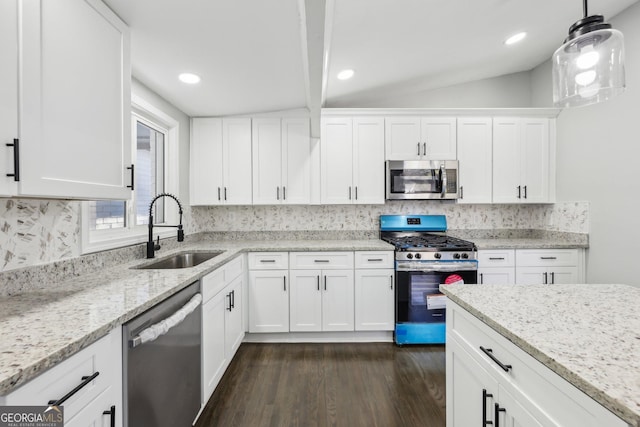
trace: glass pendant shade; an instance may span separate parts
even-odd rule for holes
[[[609,24],[603,23],[602,17],[598,15],[585,18],[571,27],[569,36],[561,47],[557,49],[552,58],[553,74],[553,100],[555,106],[563,108],[587,105],[607,100],[624,91],[625,87],[624,52],[623,36],[621,32],[612,28]]]

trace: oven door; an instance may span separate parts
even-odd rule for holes
[[[412,199],[416,200],[429,199],[456,199],[458,195],[457,175],[458,161],[387,161],[386,186],[386,199],[393,200]]]
[[[396,323],[440,323],[445,321],[445,308],[446,298],[439,290],[439,284],[461,282],[475,284],[477,280],[477,263],[469,261],[469,270],[462,267],[458,269],[451,263],[446,264],[438,270],[435,266],[431,268],[426,267],[416,271],[415,263],[411,270],[399,268],[396,273]]]

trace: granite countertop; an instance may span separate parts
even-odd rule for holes
[[[572,284],[568,285],[482,285],[441,285],[441,292],[553,371],[633,426],[640,426],[640,310],[640,288],[623,285]]]
[[[0,329],[2,336],[0,347],[0,396],[7,394],[17,387],[97,340],[109,332],[236,257],[242,252],[259,251],[323,251],[394,250],[392,246],[380,240],[311,240],[207,241],[187,243],[169,251],[162,250],[156,254],[157,260],[182,251],[224,251],[220,255],[195,267],[171,270],[144,270],[131,268],[148,263],[146,258],[123,262],[116,266],[81,275],[56,283],[51,283],[51,274],[44,274],[40,277],[30,276],[30,288],[19,294],[0,297]]]
[[[456,237],[474,242],[479,250],[488,249],[564,249],[589,248],[589,238],[588,234],[549,231],[541,230],[451,230],[447,233]]]

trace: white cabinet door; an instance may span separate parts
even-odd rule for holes
[[[231,119],[222,119],[223,135],[223,169],[225,186],[223,192],[225,204],[238,205],[252,204],[251,146],[251,119],[247,118],[233,118]]]
[[[421,122],[419,117],[408,116],[404,117],[389,117],[385,118],[385,160],[418,160],[422,158],[424,149],[421,131]]]
[[[253,204],[280,204],[283,196],[281,193],[283,157],[281,150],[281,124],[279,118],[258,118],[252,120],[253,186]]]
[[[394,330],[394,269],[356,269],[354,282],[355,292],[354,300],[355,304],[355,330],[366,330],[387,331]]]
[[[15,195],[17,191],[17,184],[13,177],[7,177],[6,174],[15,174],[14,159],[14,148],[5,144],[14,144],[14,139],[19,139],[18,122],[18,23],[17,0],[5,0],[0,3],[0,58],[3,58],[3,64],[0,68],[0,196],[8,196]]]
[[[430,160],[456,160],[457,153],[456,146],[457,142],[456,133],[456,117],[437,117],[426,117],[421,119],[421,140],[423,148],[423,158]]]
[[[491,203],[492,199],[492,119],[487,117],[468,118],[464,117],[457,120],[457,156],[459,164],[459,196],[458,203]]]
[[[109,427],[114,426],[118,427],[122,426],[122,406],[114,403],[122,393],[121,388],[110,387],[87,405],[76,415],[69,420],[65,419],[64,426],[67,427]]]
[[[20,178],[19,191],[22,195],[92,199],[127,199],[131,197],[131,171],[126,169],[131,166],[131,105],[129,35],[128,27],[100,0],[61,0],[53,2],[29,0],[21,3],[20,139]]]
[[[249,272],[249,331],[254,333],[273,332],[289,332],[289,283],[287,270],[255,270]]]
[[[320,282],[322,274],[320,270],[290,270],[291,283],[290,296],[290,331],[294,332],[305,331],[322,331],[322,291]]]
[[[240,346],[244,337],[243,312],[242,313],[243,303],[243,275],[240,275],[227,286],[225,292],[228,297],[230,305],[230,309],[226,310],[225,331],[225,348],[227,360],[231,360]]]
[[[516,284],[515,267],[497,267],[495,268],[478,268],[478,284]]]
[[[523,187],[523,201],[529,203],[540,203],[549,201],[549,164],[550,160],[549,127],[549,119],[534,119],[528,118],[522,120],[522,171],[521,180]]]
[[[353,127],[351,118],[323,118],[321,129],[321,204],[351,204],[354,193],[352,180],[353,164]]]
[[[190,161],[190,204],[195,205],[217,205],[223,203],[223,151],[222,128],[222,120],[218,118],[194,118],[191,122]]]
[[[494,118],[493,123],[493,203],[519,203],[521,200],[522,185],[520,182],[520,159],[521,157],[520,132],[519,120],[512,118]]]
[[[203,305],[202,318],[202,375],[203,377],[202,404],[206,404],[221,378],[228,363],[227,354],[225,347],[225,330],[226,314],[229,303],[226,292],[222,291],[215,296]]]
[[[322,281],[321,285],[323,290],[322,295],[322,331],[354,331],[354,271],[352,270],[323,270],[322,275]]]
[[[354,154],[353,177],[354,193],[353,202],[360,204],[385,204],[385,176],[384,153],[385,148],[384,133],[384,119],[376,117],[354,117],[353,122],[353,146]]]
[[[446,427],[467,427],[477,425],[493,425],[494,406],[498,398],[498,384],[479,363],[475,361],[457,341],[450,334],[447,338],[446,369],[447,386],[446,391]]]
[[[497,425],[508,427],[532,427],[553,426],[558,425],[544,416],[542,423],[525,408],[535,404],[526,400],[519,400],[515,398],[503,387],[499,385],[499,408],[498,410],[499,418]],[[494,412],[495,415],[495,407]]]
[[[309,204],[311,201],[311,144],[309,119],[303,118],[290,118],[282,120],[282,201],[286,204]]]

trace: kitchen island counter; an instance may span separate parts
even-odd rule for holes
[[[118,327],[180,290],[245,252],[270,251],[392,251],[394,247],[380,240],[249,240],[219,241],[205,240],[179,244],[172,250],[163,249],[156,254],[157,260],[185,251],[223,251],[220,255],[192,268],[160,270],[135,268],[150,262],[145,259],[123,260],[114,266],[102,268],[97,264],[92,272],[69,278],[69,272],[49,271],[78,268],[63,262],[56,267],[13,275],[24,282],[15,294],[0,297],[0,331],[2,338],[0,345],[0,396],[4,395],[58,363],[91,344],[114,328]]]
[[[623,285],[597,285],[573,284],[569,285],[481,285],[441,285],[441,290],[452,300],[554,372],[634,427],[640,425],[640,311],[640,288]]]

